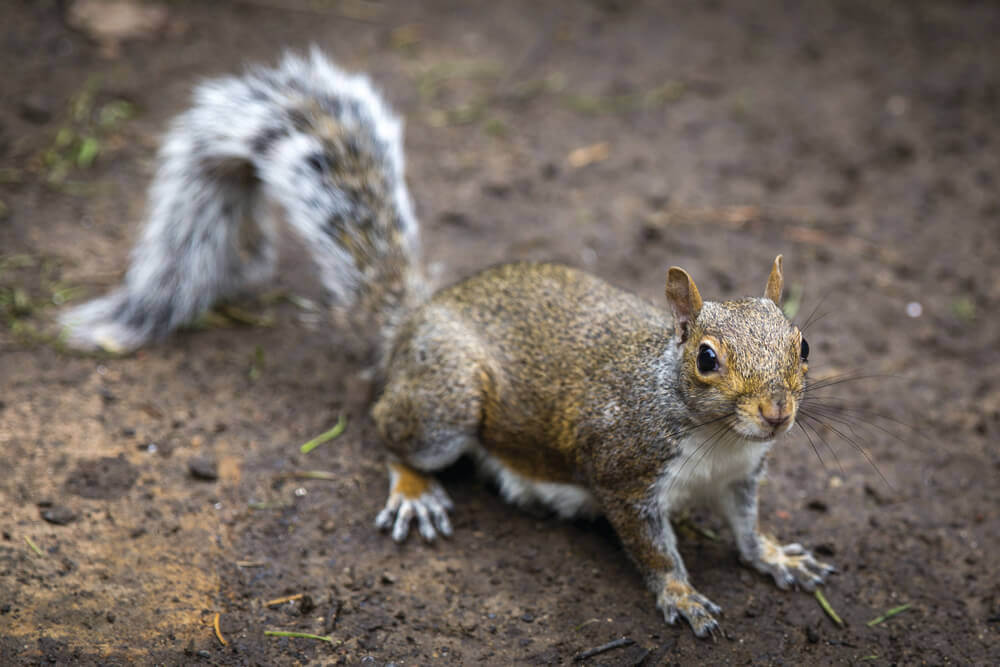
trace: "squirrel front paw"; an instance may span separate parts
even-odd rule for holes
[[[667,623],[673,625],[679,616],[683,616],[690,625],[696,636],[704,637],[717,631],[720,625],[712,615],[721,613],[721,608],[699,593],[685,581],[672,577],[668,577],[663,586],[657,598],[657,606],[663,613]]]
[[[376,516],[375,525],[380,530],[392,529],[391,534],[394,541],[403,542],[408,535],[411,521],[416,517],[420,534],[428,542],[435,540],[438,533],[446,537],[452,536],[452,529],[447,512],[453,509],[453,503],[440,485],[434,480],[402,464],[393,462],[389,464],[390,482],[390,493],[384,509]]]
[[[761,543],[758,557],[750,562],[753,567],[763,574],[771,574],[779,588],[787,589],[794,585],[800,586],[807,591],[811,591],[824,581],[829,574],[836,570],[832,565],[819,561],[798,543],[782,545],[767,537],[761,535]]]

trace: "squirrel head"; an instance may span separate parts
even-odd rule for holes
[[[808,348],[800,330],[787,319],[780,307],[783,282],[782,255],[774,260],[763,298],[746,298],[723,302],[703,302],[694,282],[688,273],[677,267],[669,268],[665,294],[672,310],[675,324],[673,344],[679,347],[679,386],[684,402],[698,423],[727,419],[732,430],[750,440],[770,440],[792,428],[805,383]]]

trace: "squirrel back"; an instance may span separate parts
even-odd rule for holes
[[[376,318],[384,352],[402,315],[426,297],[428,289],[419,258],[418,228],[404,179],[401,122],[379,98],[366,76],[345,74],[315,49],[305,58],[287,54],[277,68],[253,68],[242,76],[210,80],[196,88],[193,107],[176,118],[162,144],[149,197],[148,220],[135,247],[123,285],[110,294],[68,311],[61,317],[70,346],[124,353],[164,336],[218,302],[269,278],[276,263],[276,232],[269,205],[276,202],[311,253],[335,309],[344,314],[361,313]]]

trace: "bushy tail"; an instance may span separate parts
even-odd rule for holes
[[[208,81],[195,89],[194,106],[175,120],[159,153],[159,166],[150,190],[148,221],[134,250],[124,284],[112,293],[66,312],[61,318],[70,346],[124,353],[162,336],[194,318],[215,303],[271,276],[276,260],[275,231],[267,203],[277,202],[312,254],[334,305],[344,310],[365,309],[378,318],[384,339],[402,314],[425,297],[426,287],[419,262],[418,229],[404,180],[401,125],[363,76],[345,74],[314,49],[308,59],[287,55],[276,69],[253,69],[245,75]]]

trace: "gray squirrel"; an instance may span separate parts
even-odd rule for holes
[[[795,585],[811,590],[834,570],[797,544],[781,544],[758,529],[758,487],[773,441],[792,427],[806,386],[808,343],[779,308],[783,284],[781,255],[772,264],[763,297],[720,302],[703,301],[693,280],[682,268],[670,267],[665,284],[669,313],[584,272],[555,264],[520,262],[493,267],[433,293],[420,258],[418,227],[404,179],[401,124],[363,76],[345,74],[314,49],[307,58],[288,54],[276,68],[253,68],[244,75],[207,81],[196,89],[193,107],[174,120],[161,149],[150,196],[149,216],[121,288],[62,315],[68,344],[122,354],[164,336],[219,301],[267,279],[275,267],[275,228],[267,205],[276,202],[312,254],[336,315],[363,313],[375,321],[376,376],[381,393],[370,413],[389,456],[389,499],[374,523],[404,541],[413,519],[425,540],[451,535],[451,501],[432,474],[468,454],[498,482],[502,494],[514,504],[543,504],[563,517],[605,515],[645,579],[668,623],[684,617],[699,637],[715,632],[719,607],[691,587],[669,518],[696,502],[718,510],[730,524],[741,560],[786,588]]]

